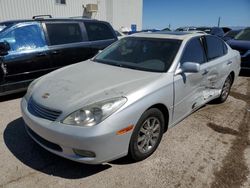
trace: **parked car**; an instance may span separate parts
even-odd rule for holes
[[[250,70],[250,27],[243,30],[238,34],[236,35],[234,39],[230,40],[227,41],[227,42],[231,47],[232,48],[239,51],[241,55],[241,68],[246,70]]]
[[[224,32],[222,28],[218,27],[197,27],[196,30],[198,30],[206,32],[208,34],[214,35],[221,38],[224,36]]]
[[[239,30],[231,30],[224,34],[223,39],[225,41],[227,41],[231,39],[235,39],[234,38],[241,30],[242,32],[242,29],[237,29]]]
[[[195,33],[208,34],[206,32],[198,30],[193,30],[191,31],[186,31],[189,33]]]
[[[21,20],[4,22],[0,23],[0,28],[3,28],[0,32],[0,42],[8,42],[10,46],[10,50],[7,55],[5,55],[0,63],[0,96],[20,91],[26,89],[28,85],[32,80],[61,67],[85,60],[86,60],[94,56],[98,51],[103,49],[112,43],[117,40],[115,32],[109,23],[97,20],[83,19],[54,19],[50,18],[46,19],[37,18],[29,20]]]
[[[227,27],[221,27],[224,33],[226,33],[232,30],[231,28]]]
[[[175,30],[176,31],[192,31],[196,30],[196,27],[192,26],[187,26],[189,27],[180,27]]]
[[[160,31],[171,31],[171,29],[169,28],[165,28]]]
[[[128,35],[131,35],[136,33],[149,32],[149,33],[161,31],[158,29],[143,29],[145,30],[136,31],[132,31],[128,32]]]
[[[129,154],[135,161],[143,160],[151,155],[157,148],[165,131],[205,104],[212,100],[223,102],[227,99],[232,85],[240,70],[240,55],[238,51],[233,50],[222,40],[215,36],[199,34],[164,32],[157,32],[153,33],[140,33],[125,37],[104,50],[92,59],[57,70],[32,82],[25,96],[21,102],[22,114],[27,132],[36,142],[49,151],[66,158],[83,163],[96,164],[113,160]]]

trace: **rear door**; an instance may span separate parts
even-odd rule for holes
[[[110,25],[108,23],[96,21],[84,21],[86,29],[88,36],[89,41],[91,41],[92,51],[92,55],[94,56],[100,50],[102,50],[117,40],[117,37],[114,31]]]
[[[208,62],[204,64],[204,65],[206,72],[206,88],[203,95],[205,100],[208,101],[215,97],[220,95],[220,91],[225,80],[228,75],[229,68],[231,63],[232,63],[228,58],[226,54],[227,54],[227,47],[223,41],[217,37],[208,35],[203,38],[206,49],[206,51]]]
[[[45,28],[49,46],[49,50],[52,60],[52,68],[55,69],[68,65],[82,61],[91,58],[91,47],[90,42],[87,41],[87,37],[83,23],[74,21],[61,22],[56,22],[48,22],[44,23],[44,28]]]
[[[204,50],[202,41],[200,37],[196,37],[187,42],[180,60],[179,67],[181,67],[183,63],[188,62],[192,62],[199,63],[201,70],[197,73],[186,73],[178,74],[174,76],[174,89],[175,93],[174,104],[174,114],[173,119],[175,123],[178,122],[189,114],[194,110],[203,105],[204,103],[203,91],[205,90],[206,84],[206,68],[205,64],[206,60],[205,52]]]
[[[48,72],[50,67],[50,60],[48,56],[48,48],[45,39],[43,31],[40,23],[34,22],[28,22],[26,23],[21,23],[14,26],[8,30],[6,30],[4,34],[2,34],[0,41],[5,41],[9,42],[11,49],[8,55],[4,57],[4,65],[6,74],[4,79],[6,83],[17,82],[33,79],[38,77]]]

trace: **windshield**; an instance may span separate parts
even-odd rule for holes
[[[143,38],[141,37],[129,37],[122,39],[117,42],[102,52],[95,57],[94,61],[111,65],[123,67],[140,70],[155,72],[166,72],[170,67],[178,51],[181,42],[180,40],[170,39]]]
[[[225,34],[225,37],[235,38],[234,37],[241,31],[239,30],[232,30],[228,32]]]
[[[243,40],[250,41],[250,28],[248,28],[242,31],[234,37],[236,38],[234,39],[239,40]]]
[[[0,25],[0,32],[8,26],[2,25]]]
[[[0,23],[0,33],[6,29],[12,26],[14,24],[12,23],[7,22],[4,22]]]

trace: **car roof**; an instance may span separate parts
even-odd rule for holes
[[[134,36],[139,37],[152,38],[156,38],[171,39],[183,40],[195,37],[196,36],[200,36],[207,35],[202,33],[185,32],[181,32],[173,31],[175,32],[167,31],[160,31],[158,32],[149,33],[147,32],[137,33],[129,36],[133,37]]]
[[[3,24],[7,23],[10,24],[16,24],[26,22],[52,22],[61,21],[65,22],[80,21],[87,21],[100,22],[104,22],[106,21],[95,20],[97,19],[81,18],[37,18],[33,19],[26,19],[12,20],[8,20],[0,23]]]

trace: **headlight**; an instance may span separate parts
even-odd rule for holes
[[[35,85],[40,78],[33,80],[28,87],[27,91],[24,97],[27,101],[28,101],[30,97],[33,90],[34,85]]]
[[[101,122],[117,110],[126,103],[127,99],[124,97],[118,97],[120,98],[116,98],[103,101],[92,104],[82,108],[74,112],[65,118],[62,122],[64,124],[80,126],[93,126]]]

